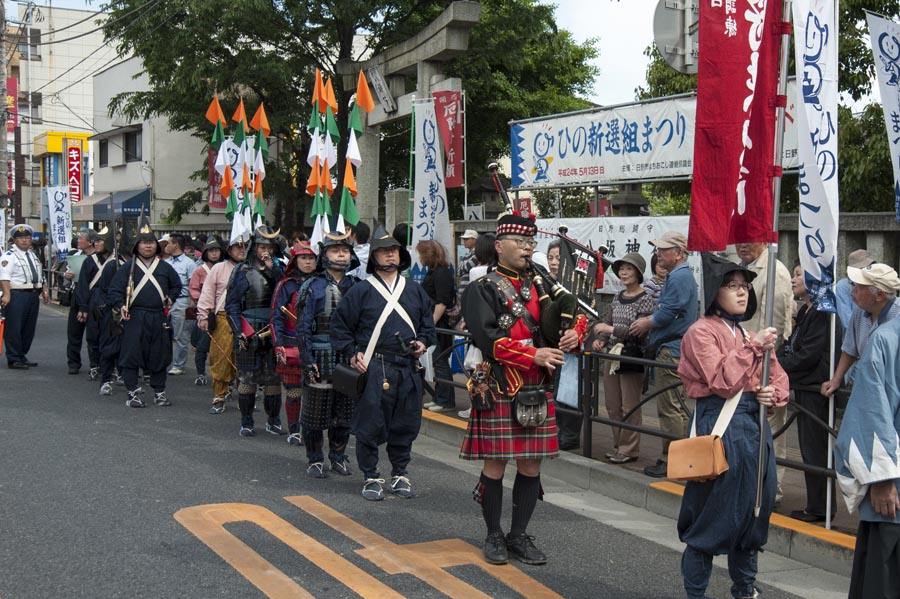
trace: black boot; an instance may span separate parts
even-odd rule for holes
[[[534,537],[523,533],[514,536],[512,533],[506,536],[506,544],[509,554],[525,564],[532,565],[543,565],[547,563],[547,556],[533,544]]]

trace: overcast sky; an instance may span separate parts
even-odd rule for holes
[[[583,41],[591,37],[598,37],[600,55],[595,63],[601,71],[594,85],[594,96],[587,98],[599,104],[606,105],[634,101],[636,88],[644,83],[648,59],[643,54],[644,49],[653,42],[653,15],[659,0],[547,0],[547,3],[557,4],[556,16],[558,26],[571,31],[577,41]]]

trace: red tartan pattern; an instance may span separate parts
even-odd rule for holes
[[[555,406],[552,396],[548,393],[548,418],[544,424],[535,428],[525,428],[516,421],[512,398],[494,394],[495,408],[487,411],[472,410],[466,434],[462,444],[460,458],[468,460],[484,460],[545,459],[558,457],[559,453],[555,415]]]
[[[280,362],[276,364],[275,371],[280,375],[282,384],[298,386],[302,385],[302,366],[289,366]]]

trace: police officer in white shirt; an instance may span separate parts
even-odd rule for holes
[[[31,250],[34,230],[30,226],[23,224],[16,224],[8,231],[14,245],[0,256],[0,289],[2,296],[0,300],[6,320],[4,334],[5,351],[9,369],[26,369],[39,365],[27,358],[35,333],[40,303],[39,295],[45,303],[49,303],[49,295],[38,256]]]

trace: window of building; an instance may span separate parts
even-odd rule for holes
[[[142,161],[142,131],[126,132],[125,135],[125,158],[126,162]]]
[[[99,167],[108,167],[108,140],[99,140]]]
[[[18,48],[20,58],[41,61],[41,29],[30,28],[30,39],[23,34],[19,39]],[[30,41],[30,50],[28,48]]]
[[[29,100],[28,93],[20,92],[19,99],[18,115],[20,122],[27,122],[30,115],[36,125],[42,123],[42,96],[41,92],[31,93],[31,108],[29,112]]]

